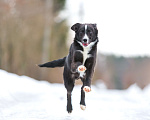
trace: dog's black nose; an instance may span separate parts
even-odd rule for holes
[[[87,42],[87,39],[83,39],[84,42]]]

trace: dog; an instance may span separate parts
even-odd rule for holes
[[[86,109],[85,98],[85,92],[87,92],[87,93],[91,91],[91,81],[94,71],[94,69],[96,61],[97,51],[98,35],[97,25],[95,24],[86,24],[76,23],[70,28],[75,32],[75,36],[74,41],[71,45],[69,52],[69,54],[65,57],[61,59],[56,60],[42,64],[37,65],[40,67],[46,67],[50,68],[59,67],[63,67],[64,65],[64,70],[63,75],[65,88],[67,89],[67,109],[68,113],[71,113],[73,109],[72,106],[71,99],[72,91],[74,87],[75,80],[81,79],[82,83],[83,81],[83,85],[81,88],[81,94],[80,107],[83,111],[84,110]]]

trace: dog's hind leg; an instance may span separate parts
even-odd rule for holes
[[[65,82],[65,86],[67,90],[67,109],[68,113],[71,113],[73,109],[72,106],[72,102],[71,98],[72,94],[72,91],[74,87],[74,82],[72,81],[67,82],[69,81]]]

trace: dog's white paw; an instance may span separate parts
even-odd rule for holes
[[[87,93],[91,91],[91,88],[87,86],[86,86],[83,88],[84,92],[88,92]]]
[[[84,65],[80,65],[80,67],[79,65],[77,69],[78,71],[79,72],[85,72],[86,71],[86,67]]]
[[[84,105],[80,105],[80,108],[83,110],[87,109],[86,108],[86,106]]]

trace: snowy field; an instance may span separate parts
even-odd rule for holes
[[[150,120],[150,86],[147,86],[143,91],[134,84],[129,89],[120,91],[118,90],[108,90],[103,88],[92,86],[92,90],[90,93],[86,93],[86,99],[87,109],[84,111],[81,110],[79,105],[80,99],[80,86],[76,86],[74,89],[72,97],[73,97],[73,111],[70,115],[66,111],[66,90],[62,84],[51,84],[45,81],[37,81],[31,78],[24,76],[20,76],[0,70],[0,120]]]

